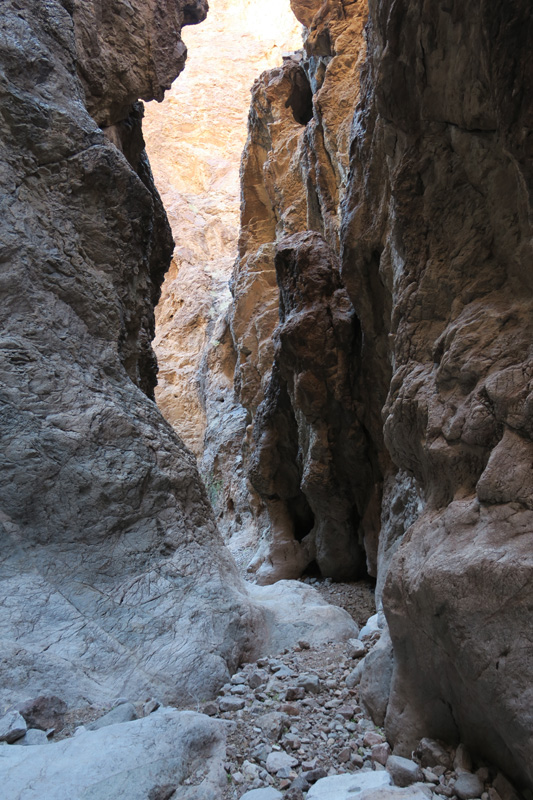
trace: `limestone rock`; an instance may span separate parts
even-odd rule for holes
[[[424,777],[420,766],[415,762],[409,759],[393,755],[387,759],[386,768],[390,774],[395,785],[401,787],[408,787],[415,783],[424,781]]]
[[[154,308],[173,247],[170,232],[143,147],[141,106],[131,106],[132,96],[160,96],[160,88],[180,70],[184,54],[176,35],[178,22],[193,22],[205,12],[204,2],[108,3],[99,18],[94,3],[8,0],[2,4],[3,36],[0,43],[1,105],[5,112],[0,117],[2,302],[1,307],[0,368],[2,477],[0,519],[2,607],[0,613],[0,701],[9,706],[26,697],[56,694],[71,706],[92,701],[104,705],[122,695],[179,701],[212,696],[262,637],[262,613],[253,606],[220,537],[194,459],[151,401],[157,369],[151,346],[154,329]],[[148,54],[155,59],[147,76],[143,71]],[[159,14],[170,13],[164,26]]]
[[[388,629],[385,629],[376,645],[371,649],[364,659],[364,665],[361,671],[360,690],[361,702],[368,711],[373,720],[379,725],[384,725],[390,694],[393,671],[393,649]]]
[[[365,790],[379,790],[389,786],[391,782],[390,775],[385,771],[376,772],[370,771],[351,774],[336,775],[320,779],[312,786],[307,795],[308,800],[348,800],[356,794],[360,797],[364,796]]]
[[[26,722],[22,716],[16,711],[11,711],[4,715],[0,720],[0,741],[11,744],[25,735],[27,728]]]
[[[13,800],[37,800],[45,797],[49,800],[70,800],[74,797],[89,796],[95,800],[121,800],[126,797],[136,800],[143,800],[154,795],[158,787],[171,786],[185,799],[188,795],[184,781],[201,768],[203,778],[195,796],[206,800],[213,795],[213,790],[220,790],[219,781],[224,775],[222,766],[225,752],[225,738],[222,725],[202,715],[165,708],[143,719],[128,723],[106,727],[94,732],[85,731],[72,738],[44,746],[2,748],[0,754],[0,772],[3,792]]]
[[[476,2],[448,14],[437,1],[421,6],[409,0],[372,4],[360,105],[354,117],[350,184],[344,210],[342,278],[363,329],[362,379],[368,382],[367,404],[383,410],[385,445],[395,465],[413,478],[421,506],[407,533],[399,535],[383,593],[383,605],[390,628],[395,664],[385,728],[399,755],[409,755],[422,734],[457,742],[498,763],[526,786],[533,786],[531,636],[531,546],[532,510],[529,496],[532,443],[530,404],[532,316],[531,249],[531,187],[530,144],[524,133],[530,127],[531,105],[526,88],[533,79],[528,35],[529,3],[519,0],[511,5]],[[381,422],[368,426],[375,442]]]
[[[353,638],[357,627],[348,613],[341,609],[326,603],[317,591],[306,585],[295,581],[280,581],[272,586],[249,585],[249,595],[260,610],[264,612],[267,629],[263,640],[257,644],[263,653],[278,652],[304,637],[315,647],[333,641],[338,642]]]
[[[301,29],[285,0],[211,0],[208,17],[200,27],[187,29],[188,58],[187,67],[161,104],[151,103],[146,110],[144,129],[155,179],[163,197],[176,242],[173,264],[162,287],[162,297],[157,310],[157,334],[154,344],[160,368],[156,397],[163,414],[200,460],[200,469],[225,539],[238,535],[231,547],[243,561],[247,554],[242,552],[257,537],[256,516],[242,464],[241,444],[246,430],[246,411],[234,401],[233,380],[236,360],[231,333],[225,318],[231,296],[228,284],[236,256],[240,208],[239,165],[247,133],[249,89],[258,73],[282,63],[282,53],[301,46]],[[277,313],[277,295],[272,310],[274,318]],[[264,293],[265,284],[256,287]],[[263,341],[265,353],[270,349]]]
[[[484,785],[477,775],[471,773],[463,772],[458,777],[454,784],[453,789],[454,792],[460,800],[471,800],[474,798],[479,798],[484,790]]]
[[[130,703],[126,702],[118,705],[100,718],[86,726],[86,729],[93,731],[110,725],[123,723],[132,721],[138,718],[137,717],[135,707]]]

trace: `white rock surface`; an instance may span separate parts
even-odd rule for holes
[[[393,787],[389,787],[378,789],[365,791],[355,797],[359,800],[430,800],[432,793],[430,788],[421,784],[417,784],[407,788]]]
[[[267,788],[262,788],[251,790],[242,795],[241,800],[282,800],[282,793],[271,787],[265,787]]]
[[[222,764],[225,752],[224,726],[203,715],[164,708],[141,720],[109,726],[94,732],[85,731],[74,737],[58,743],[32,747],[0,747],[0,781],[3,797],[13,800],[108,800],[146,800],[155,787],[175,785],[179,798],[188,797],[183,782],[202,767],[203,780],[195,798],[215,796],[223,770]]]
[[[366,637],[371,635],[379,630],[379,615],[375,614],[368,619],[367,622],[360,631],[358,636],[359,640],[363,640]]]
[[[298,581],[284,580],[269,586],[261,586],[248,583],[249,593],[256,605],[264,612],[268,635],[262,642],[262,653],[277,652],[299,640],[305,639],[313,646],[333,641],[343,641],[357,637],[357,626],[348,613],[342,609],[328,604],[315,589]]]
[[[362,800],[364,790],[379,789],[390,786],[391,782],[390,775],[386,771],[350,773],[336,775],[321,779],[312,786],[307,795],[307,800],[352,800],[356,797]]]

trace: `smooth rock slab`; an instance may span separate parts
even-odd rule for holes
[[[431,788],[418,784],[407,788],[393,787],[364,791],[360,794],[354,795],[359,800],[430,800],[432,796]]]
[[[275,789],[271,787],[255,789],[248,791],[243,795],[242,794],[241,800],[281,800],[283,796],[280,792]]]
[[[92,723],[86,726],[87,730],[94,731],[114,724],[118,724],[132,721],[138,718],[137,716],[135,708],[132,703],[126,702],[116,706],[107,713]]]
[[[27,730],[26,734],[24,736],[13,743],[16,746],[35,746],[48,744],[48,738],[45,731],[36,728],[32,728]]]
[[[197,794],[199,800],[204,789],[207,799],[223,772],[223,760],[225,752],[224,725],[202,715],[165,708],[158,711],[145,718],[131,722],[109,726],[96,731],[84,731],[75,737],[58,743],[26,748],[18,747],[0,747],[0,781],[3,796],[12,800],[120,800],[146,800],[156,787],[175,786],[179,793],[184,780],[201,767],[206,767],[208,773]]]
[[[364,790],[379,789],[390,786],[391,782],[390,775],[385,771],[376,772],[370,771],[350,774],[335,775],[321,779],[314,784],[307,795],[307,800],[353,800],[362,798]]]

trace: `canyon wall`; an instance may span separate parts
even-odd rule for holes
[[[379,600],[390,629],[395,660],[389,701],[380,711],[396,753],[408,755],[423,734],[458,741],[494,760],[524,786],[533,786],[533,656],[531,643],[533,510],[531,194],[532,110],[531,18],[528,2],[421,3],[399,0],[303,2],[291,0],[292,9],[306,28],[303,51],[259,78],[253,89],[249,136],[243,160],[241,230],[230,317],[236,355],[236,390],[249,418],[242,454],[248,475],[266,510],[264,539],[252,566],[260,583],[299,574],[310,565],[335,578],[356,577],[365,566],[377,579]]]
[[[265,625],[280,616],[270,596],[263,611],[260,598],[251,600],[218,533],[207,493],[199,477],[195,460],[152,401],[157,366],[150,346],[154,331],[154,308],[173,248],[171,232],[152,178],[141,133],[142,108],[136,98],[159,98],[184,66],[185,49],[180,37],[181,26],[202,21],[208,8],[204,0],[145,2],[7,0],[2,5],[0,47],[1,252],[0,423],[1,453],[0,522],[2,599],[0,603],[1,678],[0,701],[2,708],[45,693],[57,694],[69,704],[106,703],[124,695],[137,699],[154,694],[170,702],[210,697],[244,658],[258,650],[282,647],[315,625],[303,620],[299,631]],[[322,638],[330,636],[331,612],[323,609]],[[353,635],[354,625],[343,615],[344,635]]]
[[[245,559],[246,544],[255,535],[256,517],[252,509],[259,499],[251,496],[243,467],[240,447],[246,426],[246,412],[234,398],[233,381],[235,354],[226,316],[231,297],[228,285],[237,252],[240,205],[239,165],[246,138],[251,85],[258,74],[281,63],[284,52],[301,47],[301,26],[292,13],[287,0],[212,0],[207,20],[200,26],[188,29],[186,39],[190,49],[186,71],[173,86],[162,103],[147,104],[143,128],[154,176],[165,205],[176,243],[172,265],[162,287],[162,297],[156,311],[157,327],[154,345],[159,365],[156,399],[163,414],[198,459],[199,468],[225,539],[235,536],[232,546],[235,557]]]

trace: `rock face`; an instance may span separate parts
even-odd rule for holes
[[[156,364],[149,344],[153,331],[153,305],[170,258],[172,240],[143,149],[138,106],[122,111],[135,93],[147,95],[146,83],[126,87],[109,71],[99,96],[85,58],[99,47],[101,68],[114,68],[112,21],[121,26],[120,4],[106,4],[101,25],[97,11],[85,3],[6,2],[1,8],[5,36],[1,41],[2,256],[1,413],[2,480],[0,512],[2,607],[0,618],[2,701],[22,700],[44,693],[57,694],[72,704],[84,697],[108,699],[129,691],[134,696],[152,683],[167,697],[212,689],[240,659],[256,615],[243,594],[234,566],[222,547],[194,460],[148,397],[153,391]],[[122,56],[134,62],[142,30],[146,49],[157,32],[159,7],[138,2],[135,41],[124,38]],[[205,3],[172,3],[172,24],[202,20]],[[178,72],[182,63],[166,55],[163,84]],[[112,125],[108,138],[85,109],[87,104],[101,124]]]
[[[385,443],[394,463],[412,477],[425,504],[391,562],[383,600],[395,651],[395,670],[386,726],[398,753],[407,755],[423,733],[449,739],[460,737],[470,749],[484,752],[531,786],[533,755],[531,612],[533,597],[530,580],[533,509],[530,493],[533,446],[531,422],[532,331],[531,228],[531,104],[527,96],[533,76],[529,54],[528,3],[477,3],[445,10],[436,1],[422,9],[407,1],[393,5],[383,1],[372,11],[361,105],[355,117],[350,186],[345,212],[342,275],[368,342],[368,370],[388,338],[393,374],[383,412]]]
[[[264,74],[254,85],[248,141],[242,166],[243,194],[239,261],[234,275],[231,323],[237,356],[236,387],[250,420],[242,452],[249,476],[267,509],[269,530],[253,565],[261,582],[299,573],[313,559],[324,574],[357,574],[363,546],[369,573],[376,575],[394,651],[391,700],[379,707],[397,755],[409,755],[422,735],[458,741],[494,760],[525,785],[533,786],[532,651],[531,647],[533,486],[531,210],[531,32],[528,2],[452,4],[381,1],[371,3],[364,49],[365,3],[329,2],[323,4],[293,0],[292,8],[307,28],[303,54],[286,59],[283,67]],[[365,58],[360,87],[357,66]]]
[[[367,12],[364,2],[324,6],[306,32],[303,51],[285,59],[282,67],[263,74],[253,87],[249,135],[242,163],[242,204],[239,255],[233,279],[234,300],[230,318],[237,357],[236,388],[251,420],[243,449],[250,480],[266,508],[259,522],[267,531],[250,568],[261,583],[298,575],[313,562],[324,575],[340,578],[357,576],[365,562],[361,545],[366,537],[377,541],[379,510],[374,509],[373,486],[381,480],[380,468],[367,436],[358,403],[360,331],[355,312],[340,279],[340,208],[346,189],[350,125],[359,90],[358,67],[364,55],[363,30]],[[299,20],[307,25],[310,5],[291,4]]]
[[[156,365],[150,345],[154,326],[153,308],[173,247],[170,232],[143,148],[141,128],[142,108],[131,102],[139,96],[157,96],[183,66],[184,51],[178,36],[180,25],[200,21],[207,11],[205,2],[141,3],[25,2],[8,2],[2,5],[0,146],[2,183],[0,368],[2,477],[0,502],[1,580],[1,704],[7,706],[41,696],[58,696],[70,705],[147,695],[175,701],[212,695],[242,659],[264,645],[268,612],[252,602],[215,527],[213,514],[194,459],[152,402]],[[149,50],[153,58],[147,73],[143,59]]]
[[[156,399],[163,414],[199,459],[199,468],[217,516],[219,527],[225,539],[235,534],[231,549],[242,559],[249,539],[254,536],[257,498],[251,497],[243,468],[240,448],[246,427],[246,412],[234,399],[233,380],[236,359],[226,314],[231,298],[228,283],[237,253],[240,198],[239,165],[246,138],[250,88],[257,74],[282,62],[282,53],[301,47],[301,28],[286,0],[212,0],[207,20],[200,26],[186,30],[190,52],[186,71],[174,85],[162,104],[148,104],[143,128],[156,183],[162,195],[176,242],[173,262],[162,288],[162,297],[157,310],[157,334],[154,344],[160,368]]]
[[[83,731],[74,737],[52,745],[26,747],[3,747],[0,757],[3,791],[14,800],[34,800],[45,797],[49,800],[69,800],[74,797],[89,797],[95,800],[120,800],[125,797],[135,800],[170,798],[177,792],[182,800],[211,800],[220,794],[220,782],[225,779],[223,764],[225,752],[225,734],[221,723],[209,719],[203,715],[164,708],[141,720],[107,727],[95,732]],[[193,782],[193,786],[183,785]]]

